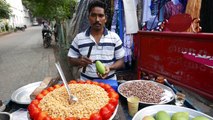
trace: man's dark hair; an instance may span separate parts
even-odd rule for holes
[[[89,3],[88,8],[89,14],[93,8],[96,7],[100,7],[104,9],[104,13],[106,14],[106,5],[103,1],[99,0],[93,0]]]

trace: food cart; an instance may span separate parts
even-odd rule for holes
[[[212,89],[213,83],[212,79],[213,77],[213,48],[212,50],[213,42],[213,34],[207,33],[198,33],[176,32],[147,32],[141,31],[134,36],[134,41],[137,58],[137,73],[138,79],[142,79],[142,71],[158,76],[164,76],[170,82],[188,89],[192,90],[208,99],[213,100],[213,87]]]

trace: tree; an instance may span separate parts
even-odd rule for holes
[[[0,19],[7,18],[9,18],[10,15],[12,11],[11,12],[10,5],[3,0],[0,0]]]
[[[65,19],[70,18],[73,13],[70,13],[70,6],[71,6],[75,7],[77,2],[74,0],[23,0],[23,4],[32,12],[33,16],[40,17],[51,20],[55,18],[56,17],[60,19]]]

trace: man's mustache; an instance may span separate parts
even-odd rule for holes
[[[92,25],[101,25],[101,24],[97,22]]]

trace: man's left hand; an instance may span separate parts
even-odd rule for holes
[[[105,79],[108,75],[110,71],[110,68],[107,66],[105,66],[105,74],[101,74],[97,72],[97,75],[103,79]]]

